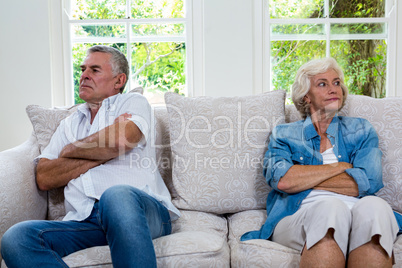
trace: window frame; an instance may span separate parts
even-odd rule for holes
[[[114,43],[118,42],[127,43],[128,48],[132,43],[144,41],[163,42],[177,41],[186,43],[186,61],[185,65],[186,79],[186,94],[190,96],[194,95],[193,84],[193,63],[191,55],[193,54],[192,43],[192,0],[183,0],[184,8],[184,18],[163,18],[135,19],[131,18],[104,20],[74,20],[68,16],[67,10],[70,10],[71,0],[61,0],[59,1],[49,1],[49,6],[51,26],[51,50],[52,59],[51,65],[53,70],[51,75],[52,85],[52,101],[55,106],[69,106],[74,104],[74,90],[73,71],[72,48],[73,42],[79,43],[86,43],[90,42],[99,43]],[[126,37],[122,38],[116,38],[92,37],[83,39],[71,37],[71,25],[84,24],[100,24],[102,23],[117,23],[126,24],[126,29],[130,29],[131,25],[140,24],[173,23],[183,23],[185,28],[185,32],[183,37],[149,36],[139,36],[133,37],[130,30],[127,31]],[[131,78],[127,84],[127,89],[132,89]],[[131,53],[127,53],[127,59],[131,63]],[[127,0],[127,8],[129,11],[131,0]]]
[[[324,0],[325,5],[323,18],[303,19],[271,19],[269,15],[269,0],[254,0],[254,10],[255,14],[254,24],[262,27],[255,29],[257,38],[255,43],[262,42],[262,49],[260,49],[260,53],[256,53],[256,69],[261,68],[261,72],[255,75],[262,80],[259,86],[262,92],[274,90],[272,86],[270,53],[271,49],[271,41],[284,40],[289,40],[284,36],[276,38],[271,37],[271,31],[270,29],[272,24],[283,24],[314,23],[325,24],[326,29],[324,37],[320,36],[315,36],[309,35],[309,38],[301,37],[291,40],[326,40],[326,55],[330,56],[330,41],[333,40],[380,39],[384,39],[384,35],[364,34],[359,34],[343,35],[344,39],[331,39],[330,28],[330,23],[387,23],[387,30],[386,34],[388,39],[387,46],[386,96],[402,96],[402,89],[396,89],[398,76],[396,71],[391,70],[402,69],[402,65],[400,60],[397,62],[397,50],[397,33],[401,40],[402,31],[402,27],[397,28],[397,13],[401,13],[401,4],[398,9],[397,1],[391,0],[385,0],[385,17],[381,18],[329,18],[329,0]],[[257,57],[264,59],[260,63]],[[262,38],[258,38],[258,34],[262,34]],[[402,55],[398,55],[399,59]]]

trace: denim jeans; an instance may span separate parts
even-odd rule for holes
[[[108,189],[95,204],[90,216],[83,221],[27,221],[19,223],[10,228],[4,235],[1,242],[1,253],[6,263],[9,268],[18,267],[68,267],[61,258],[72,253],[89,247],[109,245],[114,267],[156,267],[156,258],[152,239],[170,234],[171,230],[170,216],[168,210],[158,201],[142,191],[128,185],[118,185]]]

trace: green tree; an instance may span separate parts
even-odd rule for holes
[[[138,42],[136,43],[131,43],[131,47],[127,49],[127,44],[123,43],[100,43],[105,45],[109,45],[119,49],[128,56],[128,51],[131,51],[131,69],[130,76],[133,86],[142,86],[148,92],[158,93],[162,94],[167,91],[173,91],[181,94],[185,91],[186,79],[185,70],[186,48],[184,43],[166,42]],[[123,19],[126,18],[179,18],[184,16],[183,5],[183,0],[141,0],[131,1],[131,13],[126,16],[126,0],[76,0],[73,10],[73,18],[81,20]],[[127,38],[127,30],[131,30],[133,35],[144,36],[160,35],[164,36],[175,35],[184,33],[184,25],[179,23],[163,24],[140,24],[132,25],[131,29],[126,29],[125,24],[111,23],[109,20],[107,24],[77,24],[74,28],[74,34],[78,37],[98,37]],[[73,46],[73,64],[74,86],[75,102],[78,103],[84,102],[78,97],[79,81],[81,73],[79,67],[86,55],[86,50],[96,44],[92,43],[75,43]]]
[[[330,52],[332,57],[336,58],[344,70],[346,83],[351,94],[361,94],[376,97],[384,97],[385,93],[386,63],[386,54],[387,48],[385,40],[331,40],[331,47]],[[275,89],[284,89],[290,92],[297,69],[304,63],[311,59],[325,57],[325,51],[326,41],[271,41],[272,84]],[[330,0],[330,8],[329,13],[331,18],[384,17],[384,0]],[[270,18],[323,18],[324,0],[295,0],[293,5],[288,6],[288,1],[280,0],[270,0]],[[364,33],[383,33],[382,25],[378,24],[357,23],[355,24],[339,24],[331,25],[331,34]],[[286,24],[284,25],[273,25],[273,34],[323,34],[323,26],[312,24],[296,25]]]

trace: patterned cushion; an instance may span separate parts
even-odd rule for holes
[[[364,96],[353,95],[349,96],[345,106],[339,114],[355,117],[359,117],[367,119],[375,128],[379,137],[379,146],[383,154],[382,162],[383,180],[385,187],[378,192],[378,196],[384,198],[392,207],[395,211],[402,212],[402,182],[402,98],[398,97],[394,98],[390,97],[383,99],[377,99]]]
[[[173,171],[172,178],[177,195],[173,200],[177,208],[217,213],[233,213],[249,209],[265,208],[266,199],[269,189],[262,174],[262,161],[267,145],[267,141],[273,127],[277,124],[285,123],[284,106],[285,91],[273,91],[263,94],[244,97],[184,97],[174,93],[165,93],[165,100],[169,115],[170,127],[170,137],[173,162]]]
[[[40,152],[42,152],[48,144],[53,134],[56,130],[61,121],[70,114],[76,110],[76,107],[74,106],[68,109],[46,108],[36,105],[27,105],[26,110],[27,114],[32,124],[34,132],[38,141]]]
[[[182,211],[182,217],[173,223],[173,231],[171,235],[166,236],[153,240],[157,261],[158,267],[230,267],[230,254],[229,247],[227,243],[227,223],[226,218],[207,213],[191,211]],[[108,245],[101,247],[95,247],[79,251],[69,255],[63,259],[69,267],[112,267],[110,252]]]
[[[259,239],[244,241],[240,241],[240,237],[246,232],[254,230],[259,230],[266,220],[266,210],[250,210],[237,213],[228,217],[229,234],[228,236],[231,253],[231,267],[281,267],[285,268],[292,267],[299,268],[300,253],[295,250],[289,248],[268,240]]]
[[[77,106],[65,109],[50,108],[46,108],[36,105],[30,105],[26,107],[26,111],[31,122],[33,126],[34,133],[37,139],[39,146],[40,153],[44,150],[50,141],[51,138],[61,121],[76,110]],[[47,219],[52,220],[60,219],[65,216],[64,197],[63,187],[58,189],[54,189],[49,191],[48,198],[48,215]]]

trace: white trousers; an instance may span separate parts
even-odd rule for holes
[[[396,239],[399,228],[392,210],[389,204],[384,200],[375,196],[368,196],[361,199],[350,209],[339,199],[332,197],[323,198],[300,208],[295,214],[285,217],[279,222],[274,230],[272,239],[273,241],[297,250],[301,253],[305,245],[309,249],[322,239],[327,233],[330,228],[334,229],[334,238],[346,258],[347,253],[371,241],[372,237],[376,235],[380,235],[380,244],[391,258],[393,245]]]

